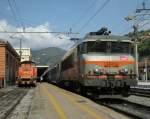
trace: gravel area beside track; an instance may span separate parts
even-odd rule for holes
[[[127,98],[125,98],[125,100],[139,104],[143,105],[148,106],[150,107],[150,98],[146,97],[137,96],[133,95],[132,95]]]
[[[12,90],[10,90],[4,95],[0,97],[0,119],[4,119],[8,117],[8,116],[19,103],[23,97],[27,92],[29,90],[25,89],[20,89],[16,88]]]
[[[98,103],[105,106],[117,111],[118,112],[122,113],[129,116],[129,117],[137,119],[149,119],[150,115],[150,107],[144,106],[140,104],[138,104],[135,102],[133,102],[121,99],[112,99],[108,98],[110,99],[104,99],[100,101],[97,101],[97,103]]]
[[[15,89],[17,89],[17,87],[15,86],[12,86],[8,87],[0,89],[0,97]]]
[[[12,110],[14,111],[9,115],[7,119],[28,119],[28,116],[30,111],[32,100],[34,96],[34,89],[30,89],[26,96],[24,96],[24,97],[19,104],[15,109],[16,110]]]

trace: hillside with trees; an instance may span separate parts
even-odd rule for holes
[[[143,31],[143,30],[138,32],[139,41],[138,48],[140,58],[146,57],[150,57],[150,29],[148,30]],[[131,32],[127,34],[127,36],[132,37],[134,37],[134,33],[132,32]]]

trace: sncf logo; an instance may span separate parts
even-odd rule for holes
[[[129,60],[128,59],[128,56],[120,56],[120,60],[125,61]]]

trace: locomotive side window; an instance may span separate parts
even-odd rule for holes
[[[87,45],[85,41],[84,43],[83,43],[79,45],[79,49],[78,49],[81,54],[83,54],[87,52]]]
[[[65,59],[62,63],[62,70],[61,68],[62,71],[70,68],[74,66],[74,53],[73,53]]]

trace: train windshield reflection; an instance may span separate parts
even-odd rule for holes
[[[114,53],[131,53],[132,48],[131,47],[131,43],[127,42],[111,42],[111,52]]]
[[[107,42],[87,42],[87,52],[106,52],[107,50],[106,51],[107,47]]]
[[[125,53],[132,54],[133,52],[133,48],[130,42],[120,42],[110,41],[112,42],[108,41],[110,42],[106,41],[101,41],[97,42],[93,41],[89,41],[91,42],[86,42],[84,46],[87,47],[83,49],[86,49],[87,53],[91,53],[94,52],[94,53],[98,52],[102,52],[107,53],[107,52],[116,53]]]

